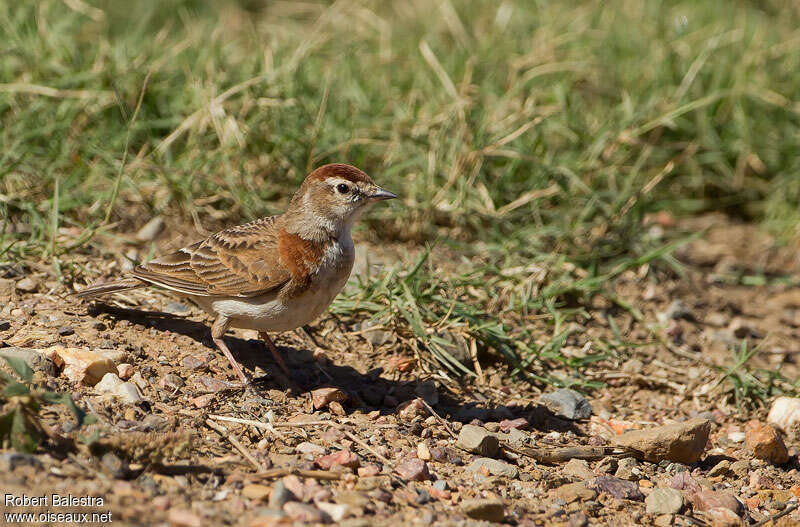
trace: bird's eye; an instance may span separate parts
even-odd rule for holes
[[[339,193],[344,194],[349,193],[350,189],[348,185],[341,183],[343,184],[337,184],[336,189]]]

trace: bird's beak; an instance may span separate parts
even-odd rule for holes
[[[372,201],[380,201],[392,199],[397,198],[397,195],[389,191],[379,187],[377,187],[371,194],[366,197]]]

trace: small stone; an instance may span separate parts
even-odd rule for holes
[[[573,390],[562,388],[554,392],[543,394],[538,401],[554,414],[567,419],[572,420],[588,419],[592,413],[592,408],[590,404],[583,395]]]
[[[186,509],[170,509],[168,516],[169,522],[172,527],[202,527],[204,523],[201,517]]]
[[[106,373],[100,382],[97,383],[94,388],[96,392],[116,397],[122,402],[128,404],[134,404],[142,400],[142,398],[135,386],[131,383],[122,381],[115,373]]]
[[[338,388],[332,387],[322,387],[311,392],[312,398],[312,403],[315,410],[327,407],[330,403],[335,401],[341,403],[342,403],[348,398],[345,392]]]
[[[600,492],[606,493],[618,499],[624,499],[641,501],[644,497],[637,484],[611,476],[599,476],[591,481],[589,486]]]
[[[624,362],[621,367],[621,371],[624,373],[635,374],[641,374],[644,368],[644,365],[642,361],[634,358],[635,359],[630,359]]]
[[[618,446],[629,448],[641,453],[644,460],[656,463],[666,460],[688,464],[698,461],[702,456],[710,433],[711,423],[704,419],[692,419],[682,423],[671,424],[644,430],[634,430],[613,438],[613,442]]]
[[[16,296],[16,284],[14,280],[8,279],[0,279],[0,299],[8,300]]]
[[[335,466],[341,466],[349,468],[358,468],[360,461],[357,455],[349,450],[343,450],[317,458],[315,462],[321,469],[328,470]]]
[[[657,516],[653,522],[656,527],[670,527],[673,523],[673,515],[666,514],[668,515],[663,515]]]
[[[74,334],[75,332],[73,327],[71,326],[63,326],[58,329],[58,334],[61,336],[69,336]]]
[[[101,459],[101,463],[111,476],[117,479],[125,478],[129,472],[129,468],[127,463],[119,458],[118,456],[111,452],[106,452]]]
[[[499,427],[500,431],[508,433],[509,431],[527,427],[529,423],[525,418],[516,418],[518,419],[509,420],[507,419],[503,420],[499,423]]]
[[[738,515],[729,509],[722,507],[717,507],[705,511],[705,517],[710,520],[710,527],[741,527],[742,521]]]
[[[711,478],[719,476],[724,476],[731,472],[731,468],[730,470],[731,465],[730,461],[726,460],[722,460],[717,464],[708,472],[707,476]]]
[[[737,516],[741,516],[745,511],[744,505],[732,495],[726,492],[709,490],[701,490],[697,492],[689,493],[687,496],[694,509],[698,511],[707,511],[716,508],[726,508],[734,512]]]
[[[788,434],[796,424],[800,423],[800,398],[782,397],[778,397],[773,403],[767,418],[767,422],[775,426],[783,432]]]
[[[282,480],[278,480],[273,486],[269,494],[269,499],[268,504],[271,509],[282,510],[285,503],[296,499],[295,495],[288,489]]]
[[[222,380],[207,376],[202,376],[198,379],[204,390],[210,393],[214,393],[230,389],[236,388],[237,385]]]
[[[574,501],[583,501],[592,500],[597,497],[597,492],[590,488],[588,488],[585,482],[579,482],[577,483],[572,483],[560,486],[554,491],[554,495],[558,498],[563,499],[566,503],[570,503]]]
[[[9,347],[0,350],[0,357],[9,357],[21,359],[34,371],[39,371],[49,376],[53,376],[57,375],[57,369],[55,363],[49,358],[39,351],[27,348]]]
[[[484,457],[495,457],[499,448],[499,439],[483,427],[468,424],[463,426],[457,439],[456,446],[466,451],[478,454]]]
[[[682,471],[676,473],[672,478],[668,487],[678,490],[682,490],[691,493],[700,491],[701,487],[688,471]]]
[[[658,515],[667,514],[678,514],[683,507],[683,497],[680,491],[670,488],[659,488],[652,491],[645,500],[647,514],[654,514]]]
[[[588,517],[585,513],[578,511],[579,512],[574,512],[569,515],[569,527],[586,527],[589,525],[589,521]]]
[[[136,233],[136,238],[141,242],[149,242],[154,240],[162,231],[165,225],[164,219],[160,215],[154,217],[142,226]]]
[[[339,522],[347,516],[350,511],[350,507],[348,505],[317,501],[315,504],[319,509],[325,513],[335,522]]]
[[[16,290],[27,293],[32,293],[38,290],[39,286],[39,281],[31,277],[26,277],[19,281],[16,285]]]
[[[13,452],[0,454],[0,472],[6,474],[21,466],[30,466],[38,469],[42,468],[42,463],[36,456],[29,454]]]
[[[258,484],[251,484],[243,487],[241,493],[242,491],[242,496],[255,501],[267,501],[268,497],[269,497],[272,490],[269,486]]]
[[[63,375],[73,382],[80,382],[86,385],[93,386],[99,382],[107,373],[112,373],[116,376],[117,370],[112,360],[100,352],[79,348],[69,348],[61,346],[55,346],[46,350],[46,355],[59,367],[63,367]]]
[[[728,434],[728,438],[731,442],[738,443],[745,441],[746,437],[746,436],[745,432],[735,431]]]
[[[5,320],[0,320],[0,332],[9,330],[11,327],[11,323]]]
[[[410,421],[417,417],[427,417],[429,413],[422,399],[417,398],[400,405],[399,410],[399,417],[405,421]],[[388,404],[386,400],[389,396],[387,394],[384,404]]]
[[[182,359],[181,363],[184,368],[190,370],[199,370],[207,368],[208,364],[207,360],[203,357],[198,356],[194,355],[188,355]]]
[[[749,469],[749,460],[739,460],[730,464],[730,472],[732,472],[739,478],[743,478],[748,475]]]
[[[474,519],[500,523],[504,521],[505,517],[505,512],[503,503],[499,500],[489,499],[473,499],[463,501],[460,506],[462,512],[469,517]]]
[[[312,505],[292,501],[284,504],[283,509],[286,514],[294,521],[307,523],[328,523],[329,517],[324,513]]]
[[[417,446],[417,458],[426,461],[431,461],[432,457],[430,450],[424,442],[420,442]]]
[[[117,373],[120,378],[124,380],[128,380],[132,377],[134,373],[134,369],[133,365],[126,363],[122,363],[117,366]]]
[[[506,477],[514,479],[519,476],[519,472],[518,468],[506,462],[499,460],[488,458],[479,458],[472,462],[472,464],[465,469],[471,472],[481,473],[483,468],[485,467],[491,475]]]
[[[412,458],[401,463],[394,469],[404,480],[411,481],[422,481],[430,479],[430,473],[426,464],[423,460]]]
[[[302,442],[296,446],[295,449],[298,453],[305,454],[320,455],[324,455],[327,450],[323,447],[314,443],[308,442]]]
[[[775,429],[770,425],[761,423],[757,421],[751,421],[748,425],[746,431],[746,443],[748,448],[752,451],[755,458],[766,460],[774,464],[779,465],[786,463],[789,459],[788,451],[781,437]]]
[[[566,476],[583,481],[595,477],[595,473],[591,470],[587,461],[581,459],[573,458],[564,465],[563,470],[563,474]]]
[[[365,465],[358,468],[357,473],[359,477],[368,477],[377,476],[381,470],[379,466],[373,463],[369,463]]]
[[[638,481],[641,473],[638,467],[638,461],[634,458],[624,458],[619,460],[617,469],[615,473],[615,477],[631,481]]]

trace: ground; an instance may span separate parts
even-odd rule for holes
[[[3,308],[4,329],[0,334],[4,345],[43,349],[53,346],[123,350],[115,361],[129,363],[140,376],[141,402],[126,405],[63,377],[37,372],[35,380],[72,395],[78,404],[97,415],[98,422],[78,429],[60,405],[47,406],[40,419],[56,433],[76,440],[98,430],[100,439],[120,442],[113,455],[92,454],[81,442],[71,452],[49,447],[35,451],[36,458],[0,475],[5,493],[28,496],[51,493],[103,497],[103,506],[48,510],[112,512],[114,525],[268,525],[278,521],[266,498],[279,478],[302,501],[346,504],[342,525],[394,525],[399,524],[476,525],[462,511],[462,503],[472,498],[499,498],[504,504],[505,522],[518,525],[703,525],[714,520],[689,506],[675,516],[647,514],[642,499],[617,499],[603,492],[577,498],[555,491],[564,485],[607,473],[633,480],[645,495],[668,484],[679,470],[687,470],[701,486],[730,492],[746,504],[745,521],[761,521],[798,501],[798,437],[786,437],[791,460],[780,467],[755,458],[737,435],[750,419],[765,419],[765,407],[744,390],[767,391],[761,382],[732,367],[731,342],[758,348],[747,367],[767,369],[797,379],[800,294],[793,283],[742,284],[753,262],[769,253],[771,276],[790,276],[798,264],[786,250],[765,244],[763,231],[719,216],[690,219],[684,228],[706,229],[703,236],[677,251],[688,274],[651,281],[641,269],[625,272],[613,285],[618,298],[641,307],[643,320],[600,300],[562,348],[569,359],[588,355],[593,342],[617,343],[621,332],[628,344],[584,370],[589,380],[605,382],[601,388],[585,390],[593,412],[589,419],[570,421],[551,414],[537,403],[541,392],[553,389],[514,375],[501,358],[481,355],[481,377],[457,380],[443,371],[427,371],[392,328],[376,329],[347,314],[328,315],[310,326],[308,334],[288,333],[275,337],[293,377],[285,379],[255,333],[235,330],[227,338],[234,353],[260,381],[255,391],[237,390],[232,370],[210,341],[208,316],[158,290],[136,290],[101,305],[78,302],[47,273],[21,267],[6,268],[6,276],[36,278],[36,292],[18,292]],[[589,461],[587,472],[573,462],[549,464],[511,453],[506,458],[519,474],[499,475],[467,469],[476,455],[457,448],[455,436],[466,423],[480,424],[492,432],[522,431],[530,447],[605,446],[624,427],[646,428],[699,416],[712,420],[712,431],[703,460],[692,464],[639,462],[624,475],[620,455]],[[316,408],[312,396],[322,387],[336,387],[347,396],[341,403]],[[398,257],[402,248],[367,247],[376,262]],[[325,465],[320,456],[346,450],[356,458],[339,458],[347,466]],[[418,456],[426,458],[429,476],[402,466]],[[746,460],[744,471],[712,470],[722,461]],[[112,271],[116,265],[86,257],[87,269]],[[274,470],[321,470],[318,480]],[[546,331],[545,321],[532,313],[528,323]],[[784,526],[800,521],[797,510],[780,520]],[[225,417],[249,420],[256,425],[225,421]],[[5,507],[30,513],[36,507]],[[310,512],[290,509],[297,519]],[[421,396],[431,407],[413,401]],[[358,273],[367,273],[362,261]]]

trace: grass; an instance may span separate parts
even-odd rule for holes
[[[124,1],[48,1],[0,3],[0,209],[3,215],[0,261],[49,261],[65,280],[81,272],[70,260],[75,251],[103,251],[102,235],[138,229],[143,216],[159,212],[209,230],[279,211],[310,166],[342,160],[358,165],[403,196],[400,203],[373,212],[365,236],[406,243],[432,242],[463,257],[460,271],[443,279],[430,259],[395,283],[391,274],[336,304],[341,310],[355,303],[375,316],[396,315],[440,365],[454,372],[474,369],[448,357],[452,342],[429,331],[443,317],[481,345],[497,350],[523,373],[561,384],[582,383],[579,364],[568,364],[574,374],[556,379],[532,368],[549,360],[568,362],[560,351],[567,326],[599,293],[636,318],[642,315],[612,295],[609,283],[623,272],[646,264],[674,266],[671,249],[642,230],[643,215],[664,210],[679,215],[716,211],[762,223],[786,242],[796,234],[800,210],[798,127],[800,119],[800,11],[793,1],[654,1],[586,2],[441,0],[304,2],[153,0],[138,2],[135,18]],[[525,331],[525,316],[548,313],[553,333],[538,345]]]

